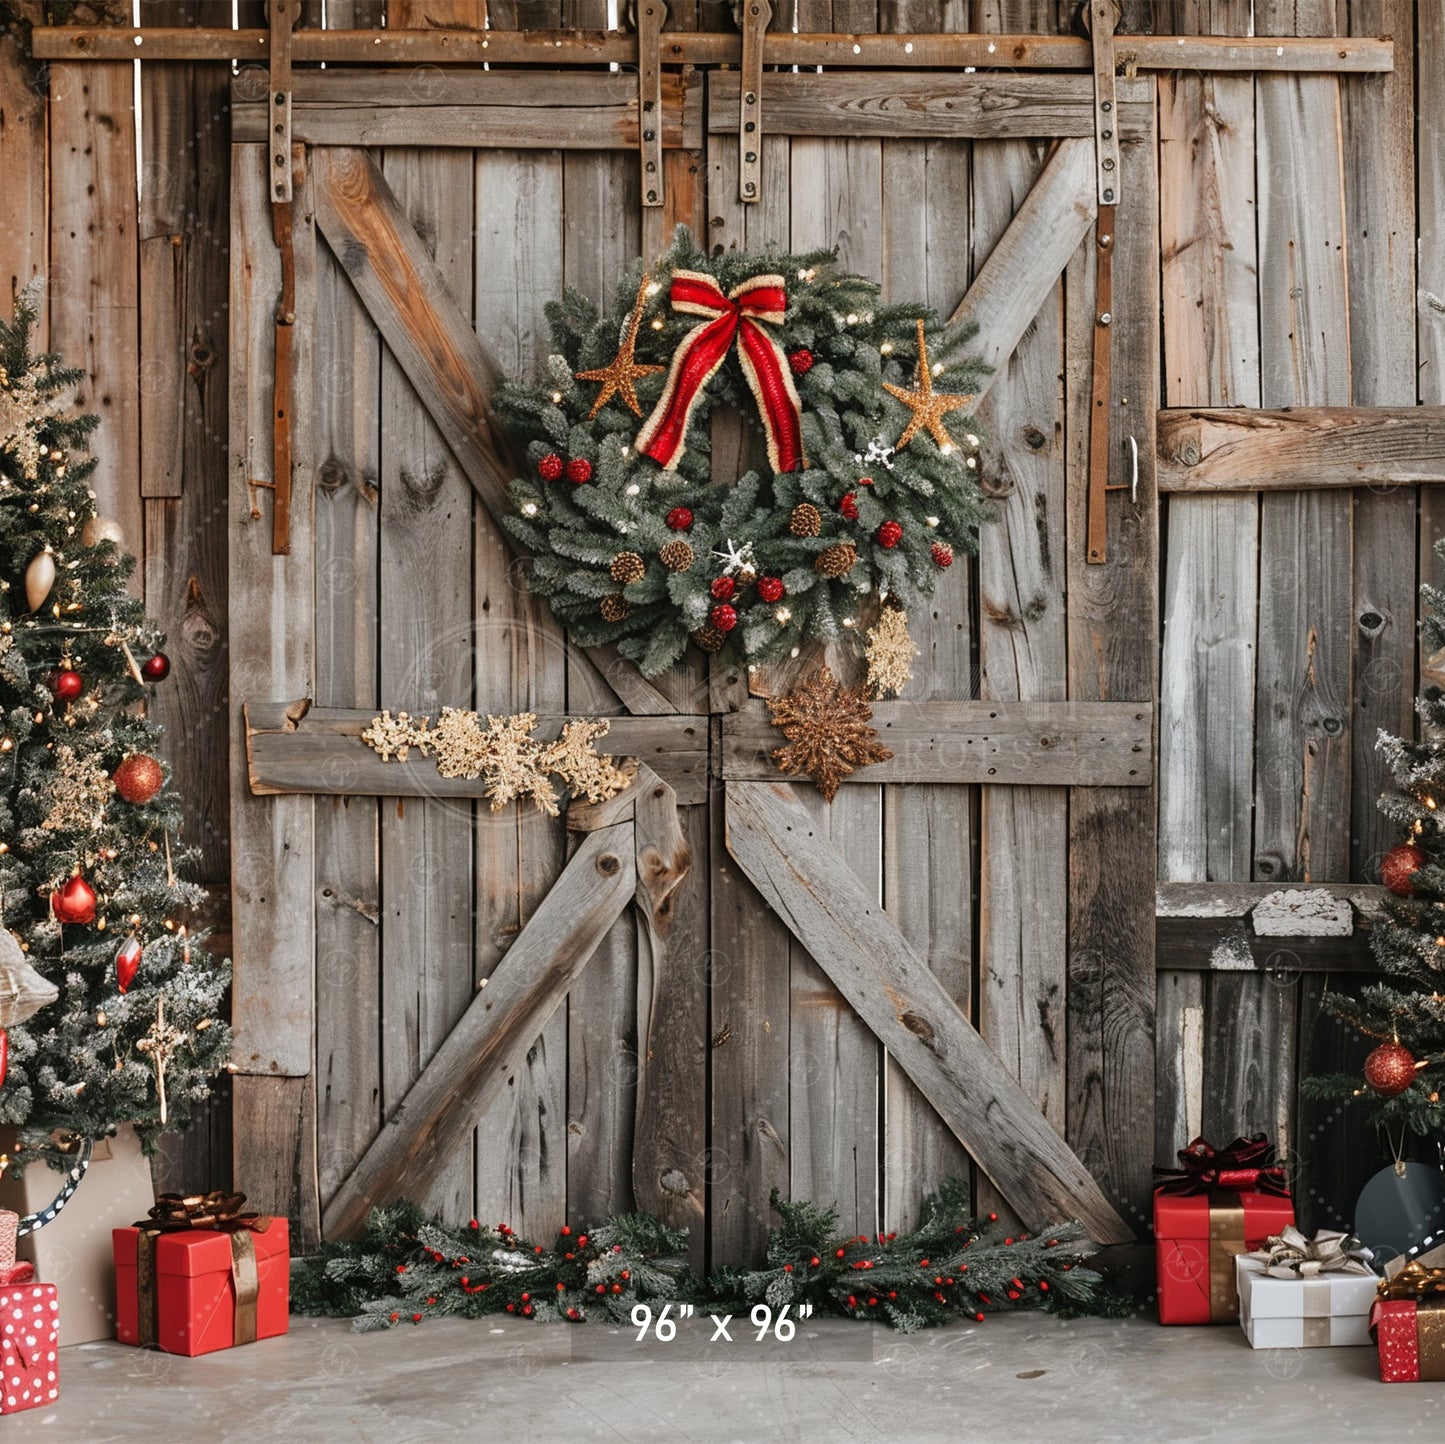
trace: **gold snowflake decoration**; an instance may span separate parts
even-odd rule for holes
[[[630,783],[629,775],[617,767],[610,756],[599,755],[593,743],[610,732],[610,722],[606,720],[579,720],[565,723],[560,738],[542,753],[541,763],[547,770],[562,777],[573,794],[586,797],[591,803],[600,803],[622,792]]]
[[[921,655],[908,632],[906,613],[900,607],[885,605],[877,621],[868,631],[865,654],[868,666],[867,687],[870,696],[877,698],[900,695],[912,675],[911,664],[914,657]]]
[[[768,700],[772,724],[780,728],[790,745],[773,750],[772,759],[781,772],[809,775],[830,804],[842,779],[857,769],[893,758],[893,751],[877,742],[878,733],[868,724],[873,716],[863,688],[843,688],[825,665],[785,698]]]
[[[56,770],[50,788],[51,810],[40,826],[45,831],[67,831],[94,830],[101,826],[105,807],[114,790],[112,778],[92,755],[80,758],[69,745],[61,744],[56,748]]]
[[[44,396],[40,388],[41,373],[35,367],[14,379],[0,366],[0,451],[9,451],[16,457],[27,480],[37,479],[41,454],[39,433],[42,423],[59,412],[60,406],[57,398]]]
[[[411,748],[415,747],[424,756],[428,754],[429,739],[428,726],[429,718],[423,717],[416,723],[407,711],[399,711],[394,719],[390,711],[382,711],[361,734],[361,739],[378,752],[384,761],[395,759],[405,761]]]

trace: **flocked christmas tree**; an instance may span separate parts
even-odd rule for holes
[[[30,352],[31,312],[23,301],[12,326],[0,323],[0,965],[1,1122],[19,1127],[15,1164],[59,1155],[51,1134],[99,1137],[121,1122],[134,1123],[147,1143],[163,1125],[183,1122],[228,1058],[229,1030],[219,1013],[230,972],[184,924],[201,891],[181,878],[190,856],[179,846],[180,802],[160,758],[158,729],[145,718],[145,700],[170,671],[159,632],[125,588],[136,562],[123,552],[117,524],[96,516],[86,444],[97,418],[66,416],[62,394],[81,374]]]
[[[1406,1127],[1420,1135],[1445,1135],[1445,915],[1445,691],[1428,677],[1436,669],[1427,667],[1427,679],[1416,704],[1423,740],[1415,741],[1381,731],[1377,743],[1396,785],[1378,801],[1381,812],[1399,828],[1400,841],[1386,853],[1380,870],[1388,895],[1370,933],[1372,950],[1385,979],[1362,989],[1358,996],[1331,992],[1326,999],[1329,1010],[1378,1044],[1364,1061],[1364,1081],[1344,1073],[1310,1080],[1307,1087],[1318,1096],[1367,1099],[1378,1123],[1396,1133]],[[1445,594],[1429,586],[1421,589],[1426,605],[1425,640],[1433,650],[1445,646]],[[1435,550],[1445,560],[1444,541]]]

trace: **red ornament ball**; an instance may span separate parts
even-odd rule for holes
[[[806,374],[814,365],[814,355],[808,348],[798,348],[788,354],[788,361],[793,374],[800,377]]]
[[[49,688],[57,701],[70,702],[79,698],[84,689],[84,682],[81,674],[71,669],[62,669],[51,674],[47,680]]]
[[[1369,1054],[1364,1065],[1365,1080],[1369,1087],[1382,1097],[1393,1097],[1405,1091],[1415,1079],[1416,1061],[1407,1048],[1397,1042],[1388,1042],[1380,1045]]]
[[[780,578],[768,576],[760,579],[757,585],[757,590],[760,601],[771,604],[780,601],[785,593],[785,587],[783,582]]]
[[[694,519],[693,513],[688,507],[679,506],[671,509],[666,515],[665,522],[668,527],[675,531],[685,531],[691,527]]]
[[[717,602],[726,602],[732,598],[736,589],[736,584],[733,578],[729,576],[721,576],[714,579],[710,585],[710,594]]]
[[[553,482],[561,478],[564,470],[564,465],[562,459],[554,453],[549,453],[541,458],[537,465],[538,474],[544,481]]]
[[[143,948],[138,938],[133,935],[128,937],[118,950],[115,959],[116,978],[118,990],[121,994],[125,994],[135,978],[142,960]]]
[[[157,795],[163,785],[163,772],[160,763],[154,758],[145,754],[134,754],[124,759],[114,772],[113,779],[117,792],[124,801],[137,805],[148,803]]]
[[[873,487],[875,481],[870,477],[863,477],[859,479],[859,486]]]
[[[931,548],[931,555],[934,562],[938,567],[945,569],[951,566],[954,560],[954,552],[950,543],[942,541],[936,541]]]
[[[96,913],[96,895],[84,878],[77,874],[67,879],[60,888],[52,893],[51,904],[54,915],[61,924],[88,924],[94,920]]]
[[[1392,848],[1384,857],[1381,867],[1382,882],[1390,892],[1403,897],[1411,896],[1414,890],[1413,881],[1414,874],[1426,863],[1426,857],[1422,849],[1411,843],[1405,843]]]
[[[710,624],[717,632],[726,633],[735,628],[738,618],[736,610],[726,602],[713,607],[710,616]]]
[[[169,658],[163,652],[157,652],[144,662],[141,668],[143,676],[149,681],[154,682],[163,681],[169,674],[171,667]]]
[[[891,549],[897,546],[903,535],[903,529],[897,521],[890,520],[882,523],[877,532],[877,542],[885,549]]]
[[[856,520],[858,516],[856,493],[850,492],[843,495],[838,504],[838,509],[842,516],[849,520]]]
[[[576,484],[584,484],[591,480],[593,473],[592,463],[584,458],[573,458],[566,463],[565,473],[567,480]]]

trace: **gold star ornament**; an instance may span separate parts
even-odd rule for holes
[[[589,422],[614,395],[619,395],[636,417],[641,417],[642,411],[635,389],[635,381],[642,377],[663,372],[667,369],[661,365],[637,363],[635,359],[635,349],[649,283],[645,275],[640,285],[624,339],[615,358],[608,366],[575,373],[575,379],[601,383],[601,388],[588,415]]]
[[[942,420],[948,413],[962,409],[975,399],[973,395],[934,392],[933,375],[929,365],[923,319],[917,321],[918,339],[918,374],[915,388],[909,389],[884,382],[883,387],[913,413],[894,450],[902,451],[920,430],[926,429],[943,452],[951,452],[955,445]]]

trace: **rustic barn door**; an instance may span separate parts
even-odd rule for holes
[[[1096,227],[1095,99],[1089,76],[769,74],[758,203],[738,201],[737,74],[672,76],[664,88],[664,210],[639,205],[635,80],[610,74],[339,72],[296,76],[290,238],[272,216],[264,100],[238,82],[233,176],[232,619],[238,1186],[295,1216],[305,1238],[355,1227],[368,1204],[404,1193],[460,1218],[478,1213],[536,1231],[638,1205],[690,1225],[718,1262],[747,1255],[766,1231],[770,1188],[839,1205],[845,1226],[865,1231],[906,1221],[922,1189],[977,1162],[980,1195],[1027,1218],[1077,1213],[1106,1241],[1127,1239],[1147,1199],[1153,1111],[1153,719],[1156,531],[1152,473],[1158,268],[1152,82],[1119,82],[1118,208],[1106,232]],[[975,567],[958,566],[915,632],[925,653],[908,699],[876,708],[896,760],[856,776],[831,806],[776,779],[762,702],[820,659],[748,678],[700,660],[653,684],[611,655],[575,649],[527,589],[497,527],[508,472],[486,403],[497,371],[534,371],[547,353],[541,306],[567,283],[599,297],[638,251],[654,255],[677,220],[718,246],[840,247],[842,263],[980,326],[980,346],[996,369],[982,418],[997,509]],[[432,713],[442,706],[618,715],[614,750],[641,758],[639,781],[617,804],[550,819],[480,808],[465,786],[381,764],[356,738],[379,707]],[[1100,235],[1112,251],[1109,386],[1093,393]],[[278,425],[290,450],[290,552],[276,546]],[[749,437],[720,423],[713,466],[747,456]],[[1091,502],[1105,507],[1096,560],[1085,553]],[[1094,410],[1108,417],[1090,474]]]

